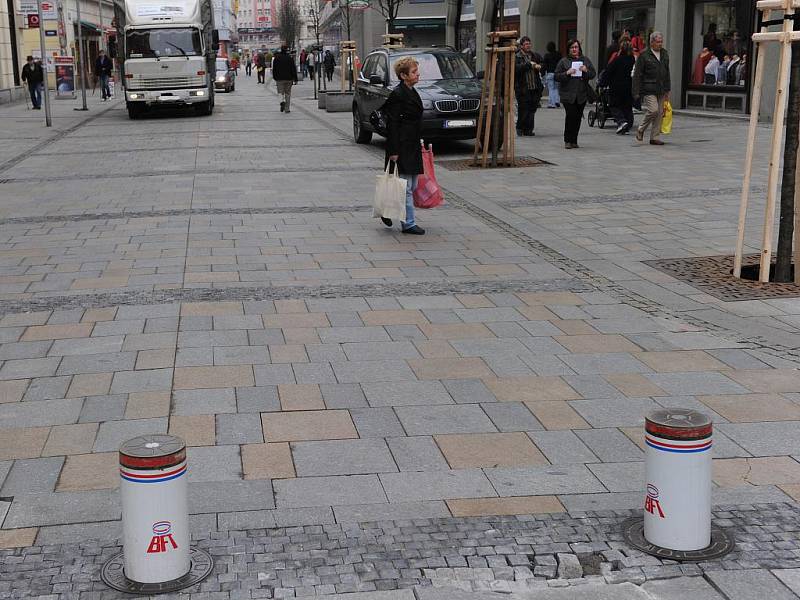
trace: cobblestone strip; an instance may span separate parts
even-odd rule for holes
[[[737,195],[741,194],[742,187],[730,187],[726,188],[717,188],[674,190],[654,192],[573,197],[537,199],[521,199],[501,203],[505,208],[515,208],[541,206],[554,206],[580,204],[612,203],[634,201],[711,197],[727,195]],[[754,186],[750,190],[754,194],[766,192],[766,186]]]
[[[213,150],[247,150],[270,149],[283,149],[294,148],[305,149],[309,147],[307,143],[296,144],[288,143],[283,143],[279,144],[240,144],[236,145],[214,144]],[[114,148],[114,154],[141,152],[149,148]],[[100,154],[107,155],[109,151],[105,149],[103,150],[81,150],[73,154],[88,155]],[[314,148],[341,148],[341,142],[337,143],[314,143]],[[194,145],[192,146],[176,146],[170,147],[170,151],[185,150],[196,150],[198,146]],[[36,156],[63,156],[62,152],[39,152]]]
[[[590,287],[570,279],[548,280],[499,280],[465,280],[461,281],[441,280],[361,284],[331,284],[314,286],[294,285],[217,288],[179,288],[166,290],[146,291],[133,290],[125,292],[42,297],[20,300],[10,300],[0,301],[0,315],[23,312],[64,309],[97,308],[125,305],[139,305],[181,302],[220,301],[250,301],[307,298],[380,297],[466,294],[479,294],[548,291],[561,291],[582,292],[591,291]]]
[[[800,507],[791,503],[718,507],[713,514],[713,523],[734,533],[738,545],[732,553],[719,560],[696,563],[678,563],[649,556],[628,547],[622,539],[621,526],[628,519],[642,514],[633,510],[494,517],[464,517],[224,531],[197,536],[193,543],[215,556],[215,568],[209,580],[185,592],[205,598],[284,598],[429,586],[455,588],[469,591],[525,592],[551,586],[577,585],[592,582],[641,584],[648,580],[701,575],[718,570],[800,568]],[[85,598],[113,599],[130,597],[107,590],[98,578],[102,563],[121,550],[117,542],[88,542],[84,543],[32,547],[0,551],[0,598],[28,598],[41,595],[52,599]]]
[[[147,218],[212,215],[244,215],[295,214],[357,212],[371,210],[371,205],[334,205],[330,206],[318,205],[305,206],[236,207],[228,208],[195,208],[130,212],[100,213],[87,213],[67,215],[55,215],[20,217],[14,217],[0,220],[0,226],[10,225],[76,222],[100,220]]]
[[[90,116],[85,119],[45,140],[14,157],[0,164],[0,173],[7,171],[27,158],[35,154],[40,150],[57,141],[69,135],[84,126],[104,115],[116,107],[116,103],[113,103],[106,108]]]

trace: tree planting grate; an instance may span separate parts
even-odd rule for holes
[[[474,166],[472,157],[467,159],[447,160],[437,160],[436,164],[452,171],[459,171],[481,169],[481,162],[480,157],[477,162],[478,166]],[[501,163],[502,153],[498,156],[498,164],[496,168],[525,168],[552,165],[550,162],[530,156],[516,157],[513,167]],[[490,163],[491,159],[487,163],[487,168],[493,168]]]
[[[792,283],[763,283],[749,279],[738,279],[733,276],[733,256],[709,256],[643,261],[647,265],[672,276],[716,298],[726,302],[733,301],[800,297],[800,286]],[[743,257],[743,270],[758,264],[759,254]]]

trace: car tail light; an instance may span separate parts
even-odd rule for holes
[[[131,79],[133,78],[133,74],[127,73],[125,75],[126,80],[127,79]]]
[[[198,72],[197,70],[197,75],[200,76],[206,75],[204,74],[207,73],[203,70],[199,70]]]

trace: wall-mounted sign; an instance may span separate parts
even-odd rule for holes
[[[27,24],[28,28],[39,28],[40,24],[39,15],[37,14],[27,14]]]

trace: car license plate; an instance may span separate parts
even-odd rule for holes
[[[446,128],[456,128],[471,127],[475,126],[475,119],[465,119],[461,120],[446,120],[444,126]]]

